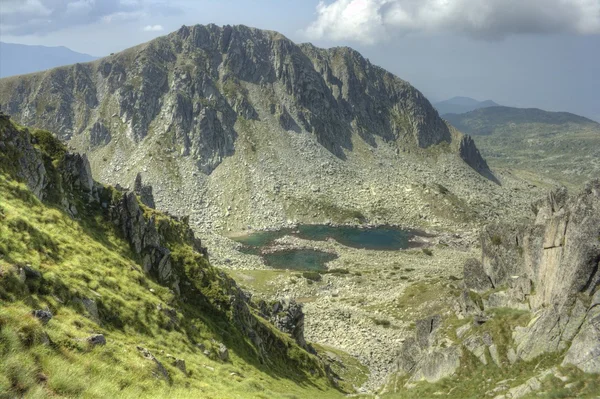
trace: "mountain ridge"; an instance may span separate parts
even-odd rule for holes
[[[90,55],[76,52],[64,46],[53,46],[27,45],[12,43],[0,42],[0,78],[33,73],[43,71],[51,68],[78,63],[90,62],[100,58]]]
[[[479,101],[469,97],[460,96],[456,96],[447,100],[437,102],[433,104],[438,111],[440,115],[443,115],[451,113],[461,114],[467,112],[472,111],[476,109],[489,107],[496,106],[500,105],[491,100]]]
[[[491,165],[497,168],[509,168],[520,174],[529,175],[534,174],[533,179],[551,179],[563,185],[576,189],[582,186],[587,180],[596,177],[600,171],[600,124],[588,118],[566,112],[550,112],[532,108],[489,107],[462,114],[448,114],[443,117],[459,129],[471,135]]]

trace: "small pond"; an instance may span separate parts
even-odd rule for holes
[[[261,231],[241,236],[231,237],[244,245],[243,252],[257,255],[261,255],[261,250],[268,247],[277,239],[286,236],[295,236],[306,240],[323,241],[331,238],[348,247],[376,250],[400,250],[419,245],[409,240],[419,234],[416,232],[388,226],[373,228],[365,228],[353,226],[305,225],[301,225],[293,229],[283,229],[275,231]],[[294,249],[262,254],[263,259],[268,266],[281,269],[312,270],[326,270],[325,263],[337,258],[335,254],[309,249]]]

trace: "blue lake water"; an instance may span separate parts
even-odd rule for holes
[[[244,245],[243,252],[260,255],[261,249],[269,246],[277,239],[289,235],[308,240],[321,241],[333,239],[341,244],[349,247],[376,250],[399,250],[409,248],[411,244],[410,239],[415,236],[415,232],[393,227],[364,228],[352,226],[305,225],[301,225],[293,229],[283,229],[276,231],[262,231],[232,238]],[[309,270],[322,270],[327,269],[324,264],[338,257],[334,254],[308,249],[294,249],[265,254],[261,256],[267,265],[275,268],[284,269]]]

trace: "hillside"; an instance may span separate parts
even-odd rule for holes
[[[0,42],[0,78],[16,75],[22,75],[45,70],[65,65],[89,62],[98,58],[89,55],[76,52],[64,47],[57,47],[37,46]]]
[[[439,113],[441,115],[449,114],[451,113],[456,114],[460,114],[472,111],[478,109],[482,108],[498,106],[498,104],[491,100],[479,101],[469,97],[462,97],[458,96],[447,100],[437,102],[433,104],[433,105]]]
[[[514,169],[519,172],[544,176],[570,187],[581,187],[584,182],[600,174],[600,124],[580,116],[563,112],[549,112],[537,109],[524,109],[504,107],[491,107],[459,115],[454,114],[444,115],[445,119],[458,129],[473,136],[484,157],[495,167]]]
[[[55,131],[67,144],[88,156],[93,171],[101,182],[131,187],[138,172],[153,188],[157,207],[179,215],[189,215],[193,227],[208,234],[254,228],[276,228],[296,222],[317,223],[386,223],[413,226],[457,226],[482,216],[494,219],[510,211],[526,212],[529,200],[524,181],[493,174],[470,138],[447,126],[426,98],[411,85],[370,62],[350,48],[320,49],[308,44],[297,45],[278,33],[240,26],[183,26],[176,32],[91,63],[53,69],[46,72],[0,80],[0,107],[21,123]],[[430,188],[442,183],[452,194],[451,200],[440,202],[430,196]]]
[[[298,334],[293,337],[277,330],[265,319],[273,316],[263,311],[224,273],[211,266],[203,248],[184,220],[172,218],[144,206],[133,193],[121,191],[93,182],[86,158],[70,152],[47,131],[23,129],[0,114],[0,365],[0,397],[59,397],[118,398],[164,397],[181,398],[198,397],[209,398],[341,397],[331,381],[337,378]]]

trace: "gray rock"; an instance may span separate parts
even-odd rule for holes
[[[483,340],[481,336],[472,336],[463,341],[463,346],[476,357],[477,357],[482,364],[487,365],[487,360],[486,355],[487,349]]]
[[[493,344],[488,347],[488,349],[491,357],[493,361],[498,367],[502,367],[502,364],[497,345]]]
[[[439,315],[435,315],[417,321],[415,322],[416,326],[416,340],[419,345],[422,349],[428,348],[432,343],[434,338],[434,334],[437,329],[441,324],[441,318]]]
[[[53,315],[49,310],[33,310],[32,313],[33,316],[42,322],[42,324],[46,324],[52,319]]]
[[[42,274],[37,270],[33,268],[29,265],[26,265],[22,267],[22,269],[26,280],[39,280],[42,278]]]
[[[219,359],[225,362],[229,361],[229,351],[227,347],[222,343],[219,343],[217,351],[217,353],[219,357]]]
[[[442,379],[453,375],[460,366],[461,351],[459,347],[452,347],[448,348],[440,348],[435,350],[423,357],[417,366],[415,372],[409,381],[422,381],[424,380],[431,383],[434,383]]]
[[[281,331],[288,334],[297,342],[299,346],[311,352],[315,351],[307,343],[304,336],[304,315],[302,305],[297,303],[295,300],[287,298],[273,303],[269,306],[263,301],[259,302],[259,306],[262,316],[269,320],[271,323]]]
[[[509,390],[509,397],[515,399],[525,396],[541,389],[541,383],[537,377],[533,377],[526,381],[525,383],[513,388]]]
[[[90,145],[93,147],[101,147],[106,145],[112,140],[112,136],[109,130],[102,122],[98,121],[93,124],[90,130]]]
[[[153,194],[153,190],[151,185],[145,184],[142,181],[142,176],[140,172],[136,176],[134,183],[134,193],[138,195],[142,203],[150,208],[154,209],[156,207]]]
[[[185,375],[187,375],[186,363],[184,359],[180,359],[175,357],[171,355],[166,355],[167,358],[171,361],[172,365],[178,369]]]
[[[166,381],[171,382],[171,378],[170,375],[162,363],[147,349],[137,345],[137,349],[144,358],[151,361],[155,364],[155,371],[154,373],[156,377],[165,379]]]
[[[481,263],[481,262],[475,259],[471,258],[466,261],[464,265],[463,271],[464,279],[464,283],[467,289],[469,289],[480,292],[485,292],[493,287],[489,277],[485,272]]]
[[[90,345],[95,346],[99,345],[101,346],[106,345],[106,339],[104,335],[100,334],[96,334],[87,338],[87,341]]]
[[[586,320],[573,340],[569,349],[563,360],[562,365],[574,365],[586,373],[600,373],[600,310],[596,306],[588,314]]]

